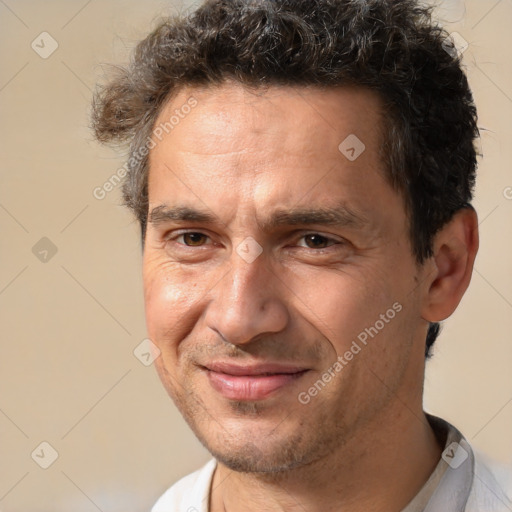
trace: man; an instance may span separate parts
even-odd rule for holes
[[[155,361],[161,380],[192,429],[214,458],[205,467],[176,484],[154,505],[153,512],[182,511],[464,511],[512,510],[512,505],[488,469],[476,457],[461,433],[443,420],[423,413],[422,396],[425,363],[443,320],[454,312],[469,284],[478,245],[477,215],[470,204],[475,176],[476,109],[457,55],[445,32],[432,24],[428,10],[409,0],[209,0],[188,16],[166,20],[137,47],[132,63],[97,92],[93,112],[94,131],[101,142],[130,142],[129,166],[123,197],[141,223],[146,317],[149,335],[161,355]]]

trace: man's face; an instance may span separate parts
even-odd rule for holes
[[[198,437],[217,459],[233,469],[245,471],[279,471],[310,463],[357,439],[363,431],[376,431],[400,404],[421,397],[425,324],[420,317],[422,271],[412,256],[403,201],[384,178],[384,164],[378,150],[382,141],[379,99],[367,90],[351,88],[328,89],[272,87],[267,91],[249,91],[238,84],[229,83],[207,89],[185,88],[162,110],[155,127],[175,116],[172,127],[150,152],[149,215],[143,262],[146,315],[149,336],[162,353],[155,363],[165,387]],[[198,102],[193,108],[182,108],[191,96]]]

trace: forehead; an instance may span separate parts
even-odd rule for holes
[[[319,87],[271,86],[267,88],[249,88],[233,81],[228,81],[220,85],[212,85],[204,87],[183,87],[164,105],[156,121],[154,131],[159,130],[159,138],[179,142],[181,151],[214,155],[247,150],[252,143],[265,152],[267,157],[300,154],[328,148],[330,153],[338,150],[338,145],[351,135],[355,135],[372,151],[380,146],[382,110],[380,100],[376,93],[362,87]],[[194,137],[184,133],[193,123]]]
[[[343,202],[351,209],[364,213],[365,208],[373,209],[375,214],[386,208],[386,201],[396,199],[385,177],[385,166],[381,157],[382,111],[380,100],[376,94],[364,88],[348,87],[333,88],[274,86],[264,89],[250,89],[237,83],[228,83],[214,86],[182,88],[162,109],[154,126],[153,137],[155,144],[149,155],[149,207],[163,205],[183,207],[200,205],[203,210],[221,211],[227,217],[232,217],[243,209],[245,213],[261,215],[280,208],[290,209],[299,206],[328,207]]]

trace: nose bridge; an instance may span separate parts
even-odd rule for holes
[[[243,309],[247,307],[257,308],[269,298],[273,289],[271,281],[269,277],[270,272],[264,257],[260,256],[252,261],[247,261],[234,251],[231,260],[231,276],[229,288],[230,299],[233,301],[233,306]]]
[[[207,322],[209,327],[217,332],[227,341],[234,344],[240,344],[249,342],[255,337],[265,333],[278,332],[286,327],[288,314],[284,299],[280,295],[275,276],[269,267],[269,263],[265,255],[261,253],[256,257],[246,258],[246,253],[234,250],[230,259],[231,269],[224,277],[210,303],[207,314]]]

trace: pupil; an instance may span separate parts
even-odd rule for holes
[[[311,246],[316,247],[322,246],[325,247],[325,243],[326,241],[325,237],[323,237],[319,235],[308,235],[307,240],[309,240]]]
[[[189,245],[198,245],[201,243],[203,234],[197,233],[187,233],[184,238],[186,243]]]

